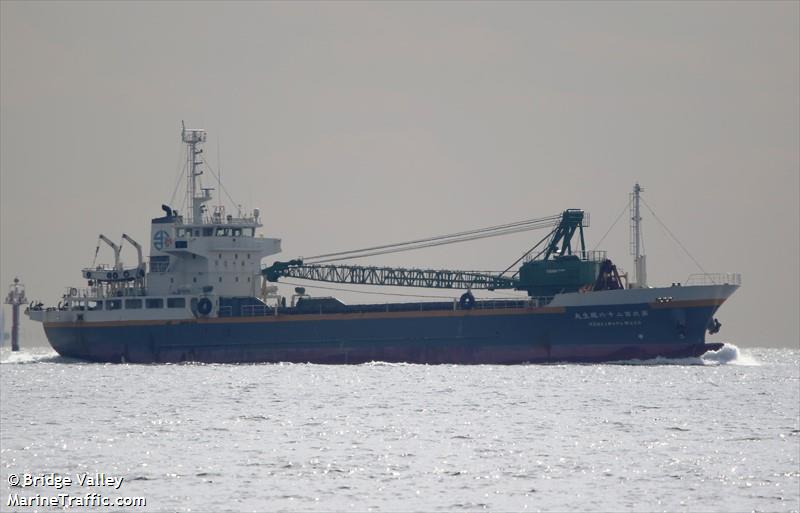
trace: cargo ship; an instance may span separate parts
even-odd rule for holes
[[[446,235],[261,265],[263,259],[281,252],[281,240],[263,236],[260,210],[230,214],[222,204],[209,208],[214,188],[202,187],[204,130],[182,128],[181,136],[186,148],[186,212],[162,204],[163,215],[152,218],[147,262],[141,245],[125,233],[119,245],[101,234],[94,260],[103,242],[114,251],[114,264],[89,266],[81,271],[84,286],[68,288],[55,307],[34,301],[25,311],[32,320],[42,322],[48,342],[62,356],[97,362],[159,363],[164,362],[275,362],[354,364],[374,361],[431,364],[511,364],[557,362],[590,362],[699,356],[724,344],[705,340],[719,331],[721,324],[714,316],[718,308],[740,285],[739,274],[700,274],[664,287],[647,286],[645,259],[640,250],[640,185],[630,194],[633,276],[620,272],[604,252],[586,250],[584,235],[589,216],[581,209],[568,209],[556,215]],[[346,259],[465,241],[535,229],[547,229],[547,234],[504,273],[364,266],[335,263]],[[287,278],[351,285],[399,286],[453,291],[451,300],[349,305],[333,297],[313,297],[301,286],[289,297],[281,296],[275,283]],[[525,292],[518,298],[476,300],[473,290]],[[120,255],[125,240],[137,251],[137,264],[125,267]]]

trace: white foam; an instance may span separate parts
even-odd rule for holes
[[[734,344],[725,343],[722,348],[716,351],[710,351],[699,357],[669,358],[659,357],[645,360],[635,359],[612,362],[615,364],[630,365],[693,365],[706,366],[729,365],[756,366],[762,365],[755,358],[748,354],[744,353]]]
[[[42,349],[36,350],[26,349],[16,352],[12,352],[9,348],[4,348],[0,353],[0,364],[21,364],[45,362],[50,362],[61,358],[56,352],[51,349]]]
[[[708,364],[723,364],[730,365],[757,366],[762,365],[754,357],[741,351],[735,344],[725,343],[722,348],[716,351],[709,351],[702,356],[702,360]]]
[[[414,365],[416,364],[411,364],[403,362],[396,362],[374,361],[369,361],[371,362],[366,362],[360,365],[374,367],[397,367]]]
[[[677,365],[681,366],[696,365],[716,365],[719,363],[709,363],[703,360],[703,358],[698,357],[668,358],[659,356],[659,357],[642,360],[642,359],[621,360],[612,362],[610,364],[629,365],[657,366],[668,365]]]

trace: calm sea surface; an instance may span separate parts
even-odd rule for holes
[[[606,365],[436,366],[373,364],[354,366],[286,365],[102,365],[64,360],[48,350],[0,351],[0,451],[1,511],[48,511],[47,507],[8,506],[9,497],[59,496],[145,497],[146,507],[115,508],[133,511],[508,511],[800,511],[800,354],[797,350],[741,349],[728,345],[715,355],[694,359]],[[53,474],[74,480],[67,486],[10,487],[9,481]],[[125,479],[118,488],[76,482],[86,474]]]

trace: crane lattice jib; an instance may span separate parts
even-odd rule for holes
[[[554,291],[574,291],[595,281],[599,262],[587,261],[583,229],[587,225],[585,213],[578,209],[568,209],[562,213],[556,227],[503,273],[493,274],[470,271],[419,269],[327,264],[327,263],[306,264],[300,259],[283,262],[277,262],[261,271],[267,281],[275,282],[284,277],[343,284],[450,289],[476,289],[493,290],[508,289],[525,290],[532,295],[552,295]],[[368,248],[362,251],[391,249],[392,253],[398,251],[397,246],[405,246],[410,243],[397,244]],[[526,261],[513,277],[503,275],[522,260]],[[571,240],[576,232],[579,236],[579,248],[575,256]],[[342,252],[333,254],[321,255],[315,258],[338,256],[354,252]],[[577,280],[573,275],[578,272],[571,268],[580,268],[584,271]],[[550,263],[557,260],[560,267],[551,269]],[[457,238],[443,243],[461,242]],[[418,249],[414,246],[400,250]],[[538,294],[544,289],[548,294]],[[542,244],[546,245],[536,253]],[[430,239],[421,239],[426,243]],[[547,286],[541,289],[543,282]],[[449,238],[445,236],[436,239]]]
[[[301,261],[296,260],[289,262],[278,262],[262,271],[268,281],[276,281],[281,277],[345,284],[372,285],[452,289],[514,289],[517,285],[517,281],[510,278],[468,271],[420,269],[342,265],[303,265]]]

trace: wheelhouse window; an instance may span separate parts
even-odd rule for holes
[[[164,306],[163,298],[149,298],[145,300],[145,302],[146,308],[151,309],[162,309]]]
[[[186,300],[182,297],[177,297],[179,298],[167,298],[167,307],[170,308],[185,308],[186,304]]]
[[[213,228],[203,228],[203,236],[213,236]]]
[[[168,268],[169,264],[169,256],[150,256],[150,272],[166,272]]]
[[[230,228],[218,227],[215,234],[217,236],[224,236],[226,237],[230,235]]]
[[[243,235],[247,237],[253,237],[254,235],[254,228],[250,227],[246,228],[243,228]]]
[[[126,299],[125,302],[125,308],[128,309],[141,309],[142,307],[142,300],[140,299]]]
[[[106,301],[106,310],[118,310],[122,308],[122,300],[116,299],[112,299],[114,300],[110,300]]]

